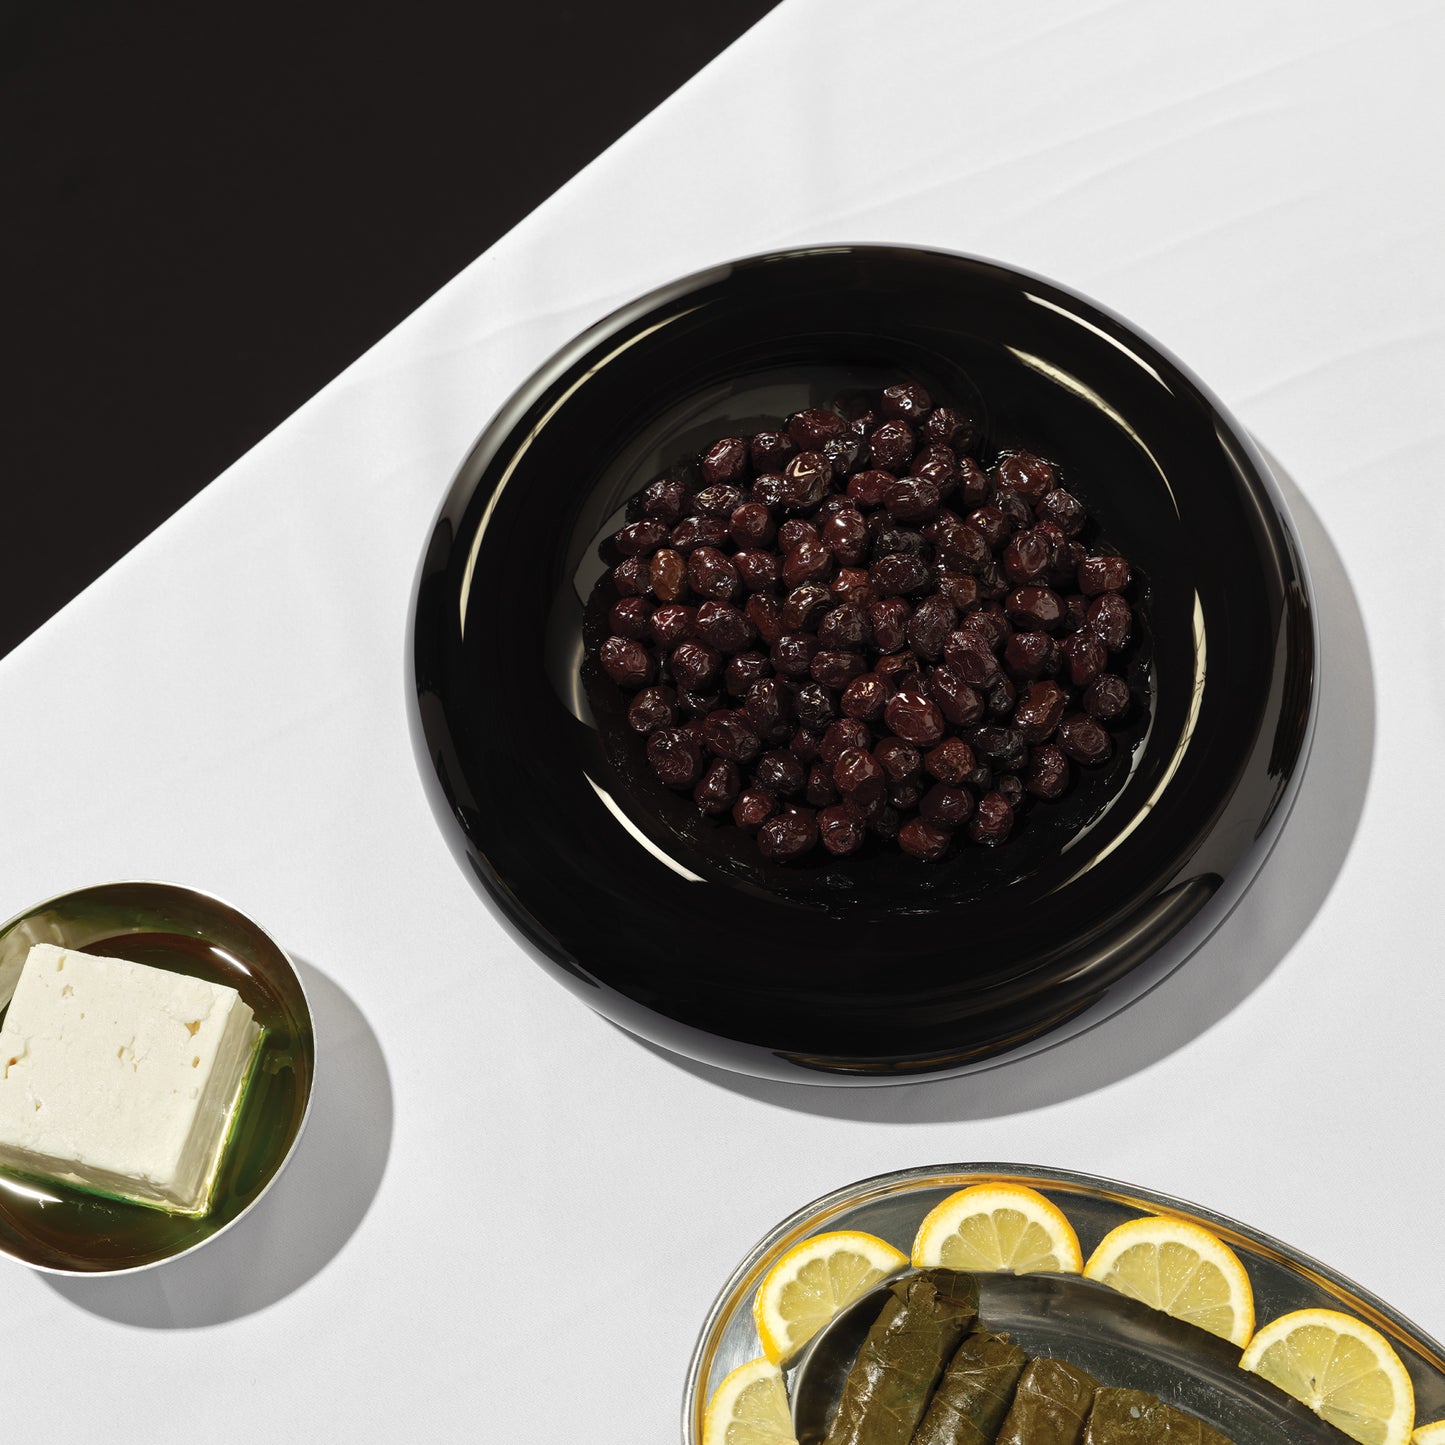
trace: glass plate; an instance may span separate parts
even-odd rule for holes
[[[704,1407],[713,1390],[730,1370],[762,1354],[751,1312],[757,1284],[783,1252],[815,1233],[849,1229],[874,1233],[908,1254],[919,1223],[948,1194],[977,1183],[1006,1181],[1035,1187],[1065,1212],[1079,1236],[1085,1259],[1110,1229],[1142,1214],[1167,1214],[1201,1224],[1221,1237],[1239,1255],[1252,1280],[1258,1325],[1300,1308],[1331,1308],[1354,1315],[1380,1330],[1397,1349],[1414,1383],[1418,1421],[1445,1418],[1445,1350],[1391,1307],[1330,1269],[1260,1232],[1208,1210],[1140,1187],[1067,1171],[1015,1164],[954,1164],[899,1171],[855,1183],[817,1200],[781,1223],[751,1250],[718,1297],[702,1330],[689,1371],[682,1415],[684,1445],[700,1445]],[[980,1316],[992,1330],[1006,1331],[1031,1355],[1054,1355],[1089,1371],[1105,1385],[1145,1389],[1213,1425],[1240,1445],[1342,1445],[1348,1438],[1262,1379],[1238,1368],[1239,1348],[1077,1275],[980,1275]],[[822,1433],[817,1421],[798,1416],[799,1445],[817,1445]],[[791,1386],[797,1364],[786,1373]]]

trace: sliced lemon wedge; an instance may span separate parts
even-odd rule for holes
[[[1445,1420],[1420,1425],[1416,1427],[1410,1438],[1410,1445],[1445,1445]]]
[[[998,1183],[973,1186],[949,1195],[924,1218],[913,1243],[912,1262],[917,1268],[940,1266],[967,1271],[1007,1271],[1017,1274],[1040,1272],[1078,1273],[1083,1263],[1077,1235],[1064,1214],[1039,1192],[1018,1184]]]
[[[1242,1346],[1249,1340],[1254,1324],[1253,1294],[1248,1274],[1238,1257],[1211,1232],[1190,1222],[1162,1216],[1148,1216],[1126,1222],[1106,1235],[1083,1268],[1083,1274],[1165,1313]]]
[[[876,1235],[842,1230],[808,1237],[781,1256],[760,1283],[754,1302],[754,1319],[765,1356],[776,1364],[788,1361],[816,1332],[848,1304],[909,1263],[906,1256]]]
[[[1283,1315],[1257,1331],[1241,1358],[1241,1367],[1265,1378],[1362,1445],[1409,1445],[1414,1420],[1413,1385],[1397,1353],[1380,1333],[1356,1318],[1333,1310],[1307,1309]]]
[[[765,1358],[759,1358],[740,1366],[725,1377],[714,1392],[705,1412],[702,1445],[796,1445],[782,1373],[778,1366]]]

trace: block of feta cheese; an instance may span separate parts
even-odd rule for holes
[[[234,989],[151,966],[44,944],[32,945],[0,1032],[0,1169],[62,1182],[176,1213],[205,1214],[234,1113],[261,1034],[251,1011]]]

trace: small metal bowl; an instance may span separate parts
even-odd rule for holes
[[[752,258],[678,281],[632,303],[565,346],[498,412],[458,471],[424,554],[414,597],[411,714],[417,758],[442,828],[478,890],[530,951],[591,1006],[642,1037],[717,1066],[798,1082],[862,1085],[966,1072],[1046,1047],[1127,1006],[1190,956],[1231,911],[1262,866],[1291,808],[1308,754],[1317,694],[1315,626],[1301,549],[1267,466],[1242,429],[1179,361],[1105,308],[1050,281],[975,258],[899,247],[833,246]],[[967,848],[933,867],[882,848],[786,868],[764,862],[751,839],[652,780],[612,688],[589,685],[605,615],[594,589],[605,568],[597,553],[644,484],[721,435],[749,435],[790,412],[909,376],[979,416],[986,452],[1025,445],[1057,461],[1103,538],[1135,566],[1139,639],[1128,666],[1136,695],[1150,698],[1116,736],[1115,754],[995,849]]]
[[[315,1065],[315,1043],[311,1011],[295,964],[277,942],[235,908],[212,895],[177,884],[126,880],[61,894],[22,912],[0,927],[0,1018],[31,944],[46,943],[125,958],[235,987],[267,1032],[215,1185],[210,1212],[199,1218],[180,1216],[50,1183],[39,1183],[0,1172],[0,1253],[48,1274],[87,1276],[134,1273],[186,1255],[228,1230],[261,1200],[291,1158],[309,1116]]]

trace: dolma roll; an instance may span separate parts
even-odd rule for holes
[[[912,1445],[992,1445],[1013,1399],[1016,1385],[1028,1359],[1023,1350],[1003,1336],[979,1331],[965,1337],[946,1368],[915,1436]]]
[[[1085,1445],[1232,1445],[1228,1438],[1198,1419],[1145,1392],[1119,1388],[1099,1388],[1094,1397],[1084,1437]]]
[[[1087,1373],[1062,1361],[1051,1359],[1034,1359],[1023,1371],[1011,1406],[997,1439],[997,1445],[1083,1445],[1086,1419],[1098,1383]]]
[[[945,1365],[977,1317],[978,1287],[972,1275],[945,1269],[920,1271],[894,1283],[881,1313],[868,1334],[849,1373],[824,1445],[909,1445]]]

